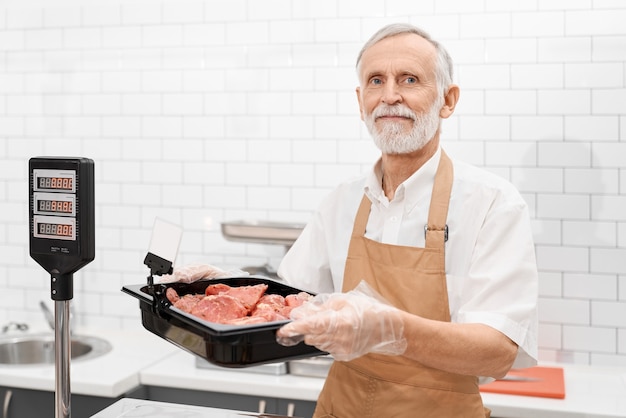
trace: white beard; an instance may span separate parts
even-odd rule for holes
[[[404,105],[391,105],[381,104],[375,108],[373,112],[365,116],[365,123],[377,147],[385,154],[403,154],[412,152],[422,148],[434,137],[440,126],[440,121],[439,112],[443,103],[443,99],[438,99],[428,111],[420,114],[416,114],[410,109]],[[385,115],[406,117],[413,120],[413,126],[410,132],[403,134],[404,128],[402,122],[385,121],[380,131],[375,124],[377,118]]]

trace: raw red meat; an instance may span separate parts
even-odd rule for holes
[[[213,322],[232,325],[248,325],[289,319],[290,312],[295,307],[300,305],[311,298],[310,294],[302,292],[284,297],[277,294],[264,294],[268,287],[266,284],[232,287],[222,283],[208,285],[203,294],[187,294],[180,297],[175,289],[170,287],[166,291],[166,297],[175,307],[209,322]]]
[[[204,297],[202,295],[190,294],[179,296],[177,292],[172,288],[168,288],[166,291],[166,296],[170,302],[172,302],[173,306],[186,312],[191,312],[192,308]]]
[[[191,314],[210,322],[222,323],[226,323],[229,321],[247,316],[248,310],[239,300],[226,294],[221,294],[219,295],[212,295],[206,296],[191,309]]]
[[[202,295],[187,294],[179,298],[179,300],[174,303],[175,307],[182,310],[186,312],[191,312],[192,309],[203,299]]]
[[[264,317],[269,322],[290,319],[281,312],[286,308],[285,299],[282,295],[272,294],[268,294],[261,297],[251,314],[254,317]]]
[[[205,295],[215,295],[228,292],[231,288],[231,287],[225,284],[221,283],[215,283],[217,284],[212,284],[208,286],[205,290]]]
[[[313,296],[305,292],[300,292],[296,294],[291,294],[286,296],[285,299],[286,306],[280,311],[281,315],[285,316],[286,318],[290,318],[291,311],[295,308],[300,306],[312,298]]]
[[[304,292],[298,292],[300,293],[287,295],[285,298],[286,305],[292,307],[296,307],[300,306],[304,303],[312,298],[312,297],[313,296],[308,293]]]
[[[257,304],[257,306],[261,304],[274,305],[284,306],[286,303],[285,299],[286,298],[281,295],[277,294],[264,294],[259,300]]]
[[[268,287],[266,284],[248,285],[250,286],[231,287],[222,283],[208,285],[205,291],[205,295],[211,295],[226,294],[236,298],[244,304],[249,311],[253,309],[259,300],[264,294]]]
[[[167,288],[166,292],[166,296],[168,300],[172,303],[173,303],[177,302],[180,298],[180,297],[176,291],[176,290],[170,287],[171,288]]]

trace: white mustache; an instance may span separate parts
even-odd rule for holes
[[[392,106],[386,105],[380,105],[376,107],[372,113],[372,117],[375,119],[382,117],[388,116],[399,117],[405,117],[416,121],[416,116],[413,111],[406,107],[402,105],[396,105]]]

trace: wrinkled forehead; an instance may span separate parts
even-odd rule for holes
[[[419,71],[424,74],[432,74],[434,77],[436,57],[437,52],[435,46],[428,40],[416,34],[409,33],[391,36],[383,39],[372,45],[363,52],[358,68],[359,77],[361,81],[367,78],[367,74],[370,74],[394,69],[400,71]]]

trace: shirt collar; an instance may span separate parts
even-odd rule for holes
[[[376,163],[375,163],[366,180],[364,188],[364,192],[373,203],[378,202],[387,205],[388,201],[382,189],[382,158],[379,158]]]
[[[441,156],[441,147],[438,148],[434,155],[418,170],[399,186],[394,199],[401,199],[406,196],[405,206],[409,212],[425,194],[430,194]],[[388,205],[388,201],[382,189],[382,160],[380,157],[373,167],[366,179],[364,189],[364,193],[369,197],[372,202],[379,202]]]

